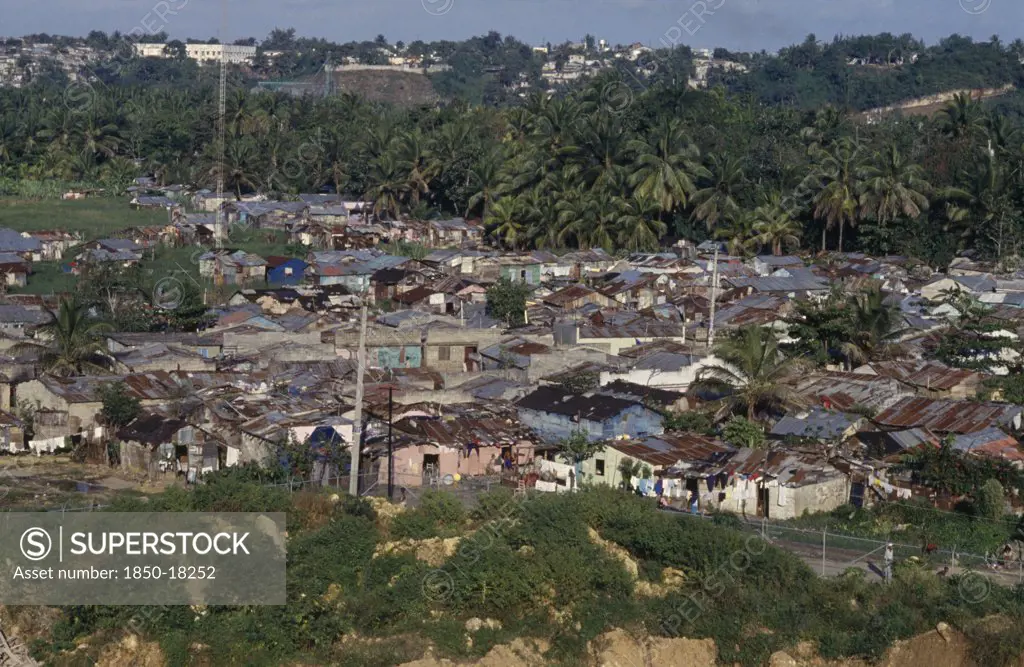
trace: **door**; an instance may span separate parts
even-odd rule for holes
[[[425,484],[429,485],[432,480],[438,478],[440,466],[439,465],[439,454],[424,454],[423,459],[423,480]]]
[[[477,353],[477,347],[472,347],[468,346],[464,348],[464,360],[466,372],[474,372],[479,370],[479,363],[476,357]]]
[[[757,517],[770,518],[769,511],[770,501],[769,503],[770,493],[770,489],[762,485],[759,484],[757,496]]]

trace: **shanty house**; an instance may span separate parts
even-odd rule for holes
[[[480,226],[472,224],[461,218],[455,218],[448,220],[432,220],[427,223],[427,244],[431,247],[459,247],[465,245],[475,245],[481,241],[483,232]]]
[[[0,228],[0,253],[10,253],[15,254],[24,259],[30,261],[42,261],[42,244],[37,240],[33,238],[24,236],[20,233],[8,228]]]
[[[29,262],[18,255],[14,253],[0,253],[0,282],[8,287],[12,286],[23,287],[27,285],[28,276],[31,270]]]
[[[214,270],[214,279],[217,284],[223,284],[234,285],[265,281],[267,262],[260,256],[239,250],[231,254],[217,256],[217,263]]]
[[[303,280],[308,264],[301,259],[281,256],[269,256],[266,260],[266,280],[269,284],[278,285],[299,285]]]
[[[525,465],[534,459],[534,438],[528,430],[510,421],[497,418],[410,416],[401,418],[394,422],[395,436],[399,443],[394,450],[395,471],[394,478],[395,485],[412,487],[439,481],[443,483],[453,480],[455,475],[466,477],[499,474],[504,467]],[[381,485],[386,485],[388,477],[388,461],[382,450],[379,462],[378,480]],[[377,449],[383,449],[383,441]]]
[[[722,511],[781,520],[796,518],[806,513],[828,512],[849,502],[851,490],[850,480],[845,474],[815,455],[776,450],[742,448],[723,453],[714,451],[710,456],[685,457],[664,473],[666,478],[679,480],[685,486],[681,490],[684,507],[692,508],[694,499],[700,511]]]
[[[561,442],[582,431],[591,442],[612,439],[623,436],[638,438],[661,433],[663,429],[662,415],[638,403],[614,397],[595,394],[570,394],[557,387],[541,387],[517,402],[519,417],[522,423],[532,429],[548,442]]]

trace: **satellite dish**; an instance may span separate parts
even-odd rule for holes
[[[443,484],[447,486],[453,485],[455,480],[452,474],[446,474],[442,479]]]

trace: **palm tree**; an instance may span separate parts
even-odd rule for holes
[[[582,124],[577,134],[575,144],[567,154],[582,167],[582,176],[586,184],[594,188],[607,188],[624,181],[626,140],[626,133],[617,117],[608,113],[595,113],[587,122]]]
[[[758,408],[771,409],[784,405],[790,401],[792,390],[783,383],[798,374],[803,368],[804,364],[801,360],[785,356],[773,331],[756,325],[742,328],[715,346],[713,355],[722,362],[706,366],[700,370],[693,386],[697,390],[707,390],[726,394],[723,400],[731,406],[732,410],[745,410],[747,418],[753,422]]]
[[[775,191],[767,197],[765,202],[754,211],[755,219],[752,230],[758,235],[754,238],[762,247],[769,246],[773,255],[782,256],[784,245],[799,246],[801,227],[797,221],[793,219],[785,207],[779,194]]]
[[[881,230],[885,230],[888,224],[900,217],[915,219],[929,208],[929,195],[932,191],[932,186],[924,177],[923,169],[918,165],[905,160],[895,145],[890,144],[882,152],[875,155],[875,163],[861,168],[860,178],[859,211],[861,216],[873,219]]]
[[[960,216],[966,224],[963,233],[965,238],[970,240],[976,247],[982,240],[994,244],[997,258],[1001,261],[1003,257],[1008,235],[1013,227],[1009,223],[1017,217],[1018,210],[1014,202],[1013,189],[1008,171],[993,155],[987,153],[968,183],[966,190],[950,190],[948,193],[951,198],[964,202],[964,206],[971,214]]]
[[[939,126],[942,133],[952,140],[959,142],[966,142],[984,130],[984,115],[981,103],[972,97],[970,93],[959,93],[939,112],[938,117]]]
[[[744,182],[745,177],[742,160],[730,156],[712,155],[708,170],[709,174],[704,183],[704,187],[696,191],[691,198],[691,204],[695,207],[691,216],[693,220],[705,222],[709,232],[723,220],[728,220],[737,214],[739,207],[736,197]]]
[[[215,165],[211,171],[214,176],[219,169],[223,174],[226,187],[234,191],[237,200],[241,200],[243,188],[256,188],[256,180],[255,163],[257,159],[257,150],[252,140],[246,136],[240,139],[228,142],[222,162]]]
[[[440,171],[440,165],[435,159],[419,131],[406,133],[401,137],[399,152],[403,170],[407,172],[405,190],[409,197],[411,207],[415,208],[419,203],[421,195],[427,195],[430,191],[430,184]]]
[[[902,351],[896,341],[905,330],[903,326],[899,307],[885,303],[885,297],[877,285],[851,297],[847,305],[850,309],[853,335],[852,340],[842,343],[840,349],[851,367],[855,364],[862,364],[875,358],[890,358],[900,355]]]
[[[844,113],[833,106],[829,105],[816,112],[812,124],[802,129],[799,136],[806,143],[808,154],[813,155],[830,145],[840,136],[845,120]]]
[[[715,230],[715,237],[720,240],[725,241],[730,255],[739,256],[749,256],[753,251],[758,241],[755,235],[755,228],[758,217],[754,211],[745,210],[739,212],[727,221],[729,223]]]
[[[635,194],[650,198],[660,207],[659,220],[662,214],[669,214],[680,208],[685,207],[689,198],[695,190],[694,179],[707,173],[699,161],[699,150],[685,135],[681,122],[676,118],[665,118],[652,132],[647,140],[633,140],[626,146],[635,156],[634,170],[628,182],[636,189]]]
[[[822,232],[822,252],[826,250],[826,232],[836,226],[839,230],[838,251],[842,252],[843,233],[846,225],[856,226],[858,218],[858,193],[860,189],[859,170],[859,145],[849,138],[843,138],[838,141],[832,151],[820,153],[820,161],[808,178],[809,185],[815,192],[812,198],[813,214],[815,219],[823,221],[824,225]]]
[[[489,233],[497,237],[501,243],[515,251],[519,249],[522,242],[526,240],[526,228],[520,214],[520,207],[516,199],[510,195],[497,200],[490,208],[484,220],[484,224]]]
[[[501,175],[501,170],[504,160],[504,151],[500,146],[483,156],[481,160],[468,173],[472,195],[468,198],[465,216],[468,218],[472,212],[481,209],[481,217],[486,220],[489,212],[489,208],[494,202],[502,182]]]
[[[372,162],[367,176],[370,186],[364,196],[365,200],[374,202],[373,213],[379,216],[383,214],[388,216],[392,219],[397,219],[401,211],[401,204],[409,186],[409,182],[401,164],[390,151],[381,155]]]
[[[38,351],[41,365],[47,373],[63,377],[86,374],[101,374],[108,371],[109,358],[104,352],[105,346],[99,334],[112,329],[109,324],[90,315],[91,306],[69,297],[61,297],[57,310],[46,309],[49,320],[36,329],[37,334],[41,334],[45,341],[19,344],[11,348],[16,352],[31,350]]]
[[[656,202],[649,198],[641,195],[622,200],[617,207],[621,211],[617,222],[619,227],[618,236],[618,245],[636,252],[644,250],[652,251],[658,249],[661,239],[667,232],[667,225],[657,218],[659,208]]]

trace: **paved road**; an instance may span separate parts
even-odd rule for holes
[[[885,542],[839,535],[825,537],[825,557],[823,562],[820,533],[785,527],[769,522],[766,527],[769,541],[774,546],[796,555],[820,576],[831,577],[840,575],[852,567],[868,572],[870,577],[880,581],[884,578],[882,554]],[[1024,567],[1019,566],[1009,570],[994,570],[980,566],[981,562],[977,560],[978,567],[962,567],[962,565],[974,565],[977,558],[969,561],[965,558],[958,559],[958,566],[950,568],[947,574],[952,575],[970,572],[980,576],[982,581],[1007,586],[1013,586],[1024,583]],[[980,598],[985,586],[967,582],[964,587],[969,590],[963,592],[965,596]],[[897,559],[905,558],[909,552],[919,553],[919,547],[897,544]],[[761,519],[743,519],[744,528],[753,532],[761,532]],[[846,543],[863,543],[863,547],[853,549],[831,545],[829,539]],[[695,518],[695,515],[675,510],[662,510],[668,513]],[[788,533],[803,539],[787,539],[784,535]],[[935,570],[937,574],[942,566],[936,565]]]

